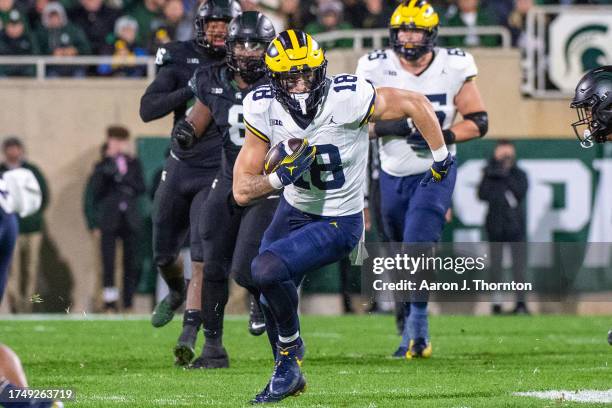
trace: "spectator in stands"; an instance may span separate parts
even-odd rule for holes
[[[123,292],[122,297],[124,311],[132,308],[133,297],[139,277],[139,267],[137,260],[138,235],[142,222],[138,201],[145,191],[142,167],[139,160],[129,155],[129,131],[123,126],[112,126],[107,129],[107,150],[104,158],[96,164],[91,179],[91,188],[93,196],[93,205],[99,215],[98,225],[101,232],[101,251],[103,262],[103,296],[105,311],[114,312],[118,310],[119,291],[115,284],[115,268],[116,240],[121,239],[123,243]]]
[[[14,0],[0,0],[0,30],[9,20],[10,12],[15,9],[17,8]],[[25,22],[26,26],[27,28],[27,22]]]
[[[316,6],[312,2],[308,2],[297,0],[287,0],[281,2],[278,12],[285,18],[285,27],[303,30],[308,24],[316,20]]]
[[[467,35],[463,36],[451,36],[446,38],[445,45],[452,47],[489,47],[498,46],[500,42],[498,36],[482,35],[477,35],[474,28],[482,26],[490,26],[495,25],[495,21],[486,10],[479,7],[479,0],[457,0],[457,13],[450,17],[445,25],[449,27],[466,27],[468,31]]]
[[[43,11],[46,6],[51,0],[34,0],[33,4],[29,9],[27,13],[27,18],[29,22],[31,28],[35,31],[39,29],[42,25],[42,15]]]
[[[42,22],[42,27],[37,31],[38,39],[41,49],[42,54],[60,57],[68,57],[80,55],[86,55],[91,53],[90,45],[83,31],[78,27],[68,21],[65,10],[60,3],[53,2],[48,4],[43,11]],[[85,76],[85,67],[71,66],[52,65],[47,70],[47,76]]]
[[[40,264],[39,261],[44,225],[43,215],[48,205],[49,195],[46,180],[39,168],[25,159],[25,150],[23,144],[19,138],[13,136],[5,139],[2,145],[4,160],[0,165],[0,173],[17,168],[24,168],[32,171],[40,186],[42,194],[42,201],[40,209],[36,213],[24,218],[19,218],[19,235],[15,247],[7,289],[7,297],[10,309],[14,312],[21,313],[28,313],[32,311],[32,297],[36,292],[36,286]],[[20,284],[25,280],[25,285]]]
[[[5,25],[5,29],[0,32],[0,55],[34,55],[39,54],[39,48],[33,36],[26,29],[22,13],[14,8],[9,14],[9,18]],[[0,76],[34,76],[35,70],[34,66],[21,65],[9,66],[0,66]]]
[[[524,34],[527,13],[534,5],[534,0],[515,0],[515,4],[514,8],[504,21],[501,23],[504,25],[510,30],[512,38],[512,46],[523,48],[525,47],[525,32]]]
[[[135,65],[129,61],[131,57],[139,56],[143,56],[147,54],[145,49],[136,45],[136,41],[138,30],[138,24],[135,19],[129,16],[123,16],[116,21],[113,35],[109,36],[108,43],[101,51],[103,55],[112,55],[118,61],[110,65],[103,65],[99,66],[98,71],[101,75],[108,75],[134,77],[144,76],[146,71],[146,67],[142,65]]]
[[[366,13],[362,21],[361,28],[367,29],[374,28],[384,28],[388,27],[390,18],[393,11],[383,0],[365,0]]]
[[[145,0],[135,7],[130,14],[138,23],[139,29],[139,34],[136,42],[140,45],[145,46],[152,43],[152,39],[157,29],[162,26],[163,16],[162,11],[165,4],[165,0]]]
[[[354,27],[359,28],[363,28],[363,23],[368,16],[368,10],[366,6],[362,0],[343,0],[344,8],[344,19],[350,24]],[[387,21],[384,27],[388,27],[388,21]]]
[[[113,32],[115,22],[120,15],[119,11],[105,5],[102,0],[80,0],[80,4],[69,13],[70,21],[82,29],[88,40],[93,54],[99,54],[106,43],[106,38],[108,34]]]
[[[185,41],[192,38],[193,30],[193,20],[186,18],[184,6],[182,0],[167,0],[163,10],[164,18],[164,25],[167,30],[169,37],[173,41]]]
[[[512,255],[513,280],[519,282],[525,282],[526,252],[525,240],[526,236],[526,228],[525,201],[528,185],[526,173],[516,165],[516,154],[514,145],[509,140],[499,140],[496,146],[492,157],[484,170],[484,175],[479,187],[478,194],[481,200],[488,202],[488,212],[486,218],[486,229],[489,242],[493,243],[490,247],[490,268],[492,281],[501,281],[504,243],[509,243]],[[517,292],[516,305],[513,313],[528,314],[523,291]],[[495,302],[493,306],[493,313],[498,315],[502,312],[500,303]]]
[[[318,21],[311,23],[306,26],[305,31],[313,35],[320,33],[339,30],[349,30],[353,27],[348,23],[343,21],[343,5],[340,1],[332,0],[320,2],[317,11]],[[326,48],[349,48],[353,46],[353,39],[341,39],[335,41],[327,42],[323,41],[322,46]]]

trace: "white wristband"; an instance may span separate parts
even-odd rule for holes
[[[448,154],[449,153],[446,145],[441,145],[443,146],[439,148],[431,151],[432,153],[433,158],[435,162],[439,162],[444,160],[447,158]]]
[[[279,177],[276,172],[269,174],[268,176],[268,180],[270,184],[273,188],[278,190],[283,188],[283,185]]]

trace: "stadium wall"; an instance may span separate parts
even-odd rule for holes
[[[122,123],[128,126],[134,135],[167,135],[172,123],[170,117],[147,124],[142,123],[138,114],[140,98],[147,84],[144,80],[93,80],[6,80],[0,82],[0,137],[11,134],[19,135],[25,141],[30,159],[41,167],[49,181],[51,201],[46,217],[49,239],[56,248],[59,260],[67,265],[73,288],[73,311],[88,310],[97,279],[92,240],[87,231],[82,213],[82,197],[86,179],[99,155],[99,147],[103,143],[105,128],[110,124]],[[490,116],[490,137],[535,138],[570,138],[568,122],[572,119],[567,101],[551,100],[524,100],[520,95],[521,72],[519,51],[487,50],[473,50],[480,69],[478,84],[483,94]],[[334,51],[328,53],[330,73],[353,72],[359,55],[349,51]]]

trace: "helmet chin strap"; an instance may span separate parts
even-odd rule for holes
[[[590,148],[594,146],[593,138],[592,138],[590,130],[586,129],[583,133],[583,138],[580,142],[581,147],[586,149]]]
[[[306,102],[310,94],[311,93],[299,93],[295,94],[292,94],[292,98],[299,103],[300,107],[301,110],[303,115],[307,115],[307,107]]]

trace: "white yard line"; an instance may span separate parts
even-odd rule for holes
[[[150,320],[151,316],[150,314],[134,314],[124,315],[118,314],[114,315],[110,314],[96,314],[72,313],[70,314],[0,314],[0,322],[5,321],[90,321],[146,321]],[[246,321],[248,317],[245,315],[226,315],[226,320]],[[178,313],[174,319],[178,322],[183,317]]]
[[[537,391],[525,392],[518,392],[512,394],[515,396],[529,397],[559,401],[566,401],[590,403],[612,403],[612,389],[608,390],[580,390],[576,391],[564,390]]]

